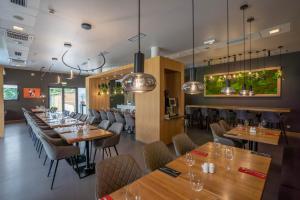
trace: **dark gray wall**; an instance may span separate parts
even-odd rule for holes
[[[7,111],[5,118],[5,120],[16,120],[23,119],[23,115],[21,111],[22,106],[29,109],[38,105],[43,105],[48,106],[48,88],[51,86],[58,86],[52,83],[56,82],[58,74],[54,73],[47,73],[41,82],[41,76],[39,71],[20,70],[16,69],[5,68],[6,74],[4,77],[4,84],[17,84],[19,88],[19,99],[15,101],[4,101],[5,110]],[[46,94],[47,97],[44,105],[41,99],[23,99],[23,88],[31,88],[35,88],[33,87],[41,88],[42,93]],[[72,80],[67,80],[68,83],[66,87],[85,87],[85,76],[77,76]],[[69,75],[65,74],[63,75],[65,78]],[[31,76],[31,72],[35,74],[34,76]]]
[[[194,96],[186,95],[186,104],[205,104],[230,105],[253,106],[278,107],[287,107],[292,109],[291,113],[286,115],[286,124],[291,125],[291,131],[300,131],[300,64],[300,52],[296,52],[282,55],[282,68],[284,76],[282,83],[281,97],[267,97],[245,98],[239,98],[229,97],[223,98],[203,97],[203,95]],[[216,65],[209,67],[197,68],[196,73],[196,79],[203,81],[203,75],[205,74],[226,72],[227,70],[226,65]],[[266,66],[279,66],[279,56],[272,56],[266,59]],[[262,68],[263,64],[264,64],[263,59],[260,59],[258,63],[256,59],[252,63],[253,68]],[[231,70],[236,71],[241,69],[241,64],[237,62],[236,66],[231,65]],[[189,73],[186,70],[186,78]],[[248,61],[246,66],[250,66]]]

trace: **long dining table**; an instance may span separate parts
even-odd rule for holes
[[[63,121],[62,123],[60,118],[54,118],[48,117],[44,114],[46,113],[36,113],[35,115],[46,124],[51,128],[66,127],[76,125],[82,125],[85,123],[79,120],[75,119],[74,119],[68,116],[65,116],[64,119],[64,123]]]
[[[126,191],[139,191],[142,200],[147,200],[159,199],[166,200],[181,199],[185,200],[196,199],[206,199],[251,200],[261,199],[263,194],[265,184],[271,161],[270,157],[254,154],[249,150],[231,147],[224,145],[219,146],[211,142],[209,142],[197,148],[191,152],[196,162],[192,167],[192,171],[201,177],[204,184],[203,190],[199,192],[192,190],[188,173],[189,169],[186,164],[184,155],[165,165],[182,173],[178,177],[173,177],[158,170],[156,170],[148,174],[134,182],[112,193],[105,198],[110,199],[119,200],[124,199]],[[201,166],[204,162],[215,163],[215,173],[211,174],[202,173]],[[233,148],[234,159],[228,162],[222,152],[227,148]],[[227,166],[230,162],[231,169],[228,171]]]

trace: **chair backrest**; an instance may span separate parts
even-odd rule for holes
[[[219,110],[219,115],[221,119],[227,120],[229,117],[229,111],[227,110]]]
[[[225,132],[220,126],[218,123],[213,123],[211,124],[210,125],[210,126],[214,139],[221,137],[222,137]]]
[[[144,155],[144,159],[146,167],[149,171],[153,171],[159,168],[164,166],[168,163],[174,159],[174,157],[171,153],[167,147],[163,142],[159,141],[158,141],[146,145],[145,144],[143,153]]]
[[[102,129],[107,130],[110,124],[111,123],[107,120],[102,120],[98,126],[101,130]]]
[[[116,134],[120,134],[123,129],[123,125],[124,126],[122,123],[117,122],[113,123],[109,128],[108,131],[110,131]]]
[[[68,115],[73,118],[76,114],[75,112],[72,112]]]
[[[115,117],[113,113],[114,112],[108,111],[107,112],[106,111],[107,117],[110,122],[110,123],[114,123],[116,120],[115,121]]]
[[[98,111],[100,112],[101,120],[107,120],[108,118],[106,112],[102,110]]]
[[[96,168],[96,198],[99,199],[106,195],[107,195],[133,182],[139,178],[143,175],[142,171],[136,162],[131,156],[127,155],[120,155],[113,157],[109,158],[97,163]]]
[[[78,113],[73,117],[78,120],[79,120],[82,114]]]
[[[239,120],[248,120],[248,115],[246,111],[240,110],[235,111],[236,113],[236,118]]]
[[[79,120],[85,122],[88,116],[85,114],[83,114],[81,115]]]
[[[133,117],[132,117],[130,113],[124,113],[125,122],[127,127],[134,127],[135,125],[135,121]]]
[[[92,109],[93,116],[97,117],[96,118],[96,119],[100,119],[101,117],[100,113],[96,110],[94,109]]]
[[[206,108],[201,108],[201,113],[202,117],[206,118],[207,116],[208,118],[208,109]]]
[[[223,132],[226,132],[232,129],[230,125],[224,120],[220,120],[219,123],[220,127],[225,131]]]
[[[186,153],[196,148],[196,146],[188,136],[187,134],[183,133],[184,134],[179,134],[173,137],[172,139],[176,154],[178,156],[184,155]]]
[[[280,122],[280,118],[279,114],[271,112],[263,112],[261,118],[263,120],[264,120],[269,123],[278,123]]]
[[[114,112],[114,115],[117,123],[118,122],[124,124],[125,122],[125,120],[123,116],[118,112]]]
[[[94,116],[93,109],[89,108],[88,111],[88,116]]]
[[[89,116],[86,121],[87,123],[91,125],[92,124],[94,124],[95,120],[95,116]]]

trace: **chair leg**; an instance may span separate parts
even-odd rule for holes
[[[109,146],[108,148],[110,157],[111,157],[111,151]]]
[[[43,166],[45,166],[47,159],[48,158],[46,154],[43,164]]]
[[[58,165],[59,161],[60,160],[57,160],[54,173],[52,180],[51,187],[51,191],[53,188],[53,186],[55,178]]]
[[[104,160],[104,148],[102,148],[102,160]]]
[[[49,177],[52,167],[54,161],[52,160],[51,159],[49,169],[47,177]]]
[[[43,148],[42,144],[40,150],[39,154],[39,158],[40,158]]]
[[[117,150],[116,146],[114,146],[115,151],[118,156],[119,154]]]
[[[93,159],[93,163],[95,163],[95,159],[98,148],[95,148],[94,156]]]

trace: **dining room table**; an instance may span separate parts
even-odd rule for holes
[[[54,117],[50,115],[46,115],[45,113],[35,113],[36,116],[51,128],[65,127],[77,125],[82,125],[85,123],[77,119],[71,118],[70,116]]]
[[[273,145],[279,145],[279,141],[281,133],[281,130],[277,129],[273,129],[262,127],[246,126],[238,125],[238,126],[226,132],[223,136],[233,139],[237,139],[244,140],[248,141],[249,143],[250,150],[256,151],[257,153],[258,147],[258,143],[261,143]],[[252,129],[254,131],[251,131],[251,127]]]
[[[271,161],[271,157],[254,154],[249,150],[226,146],[218,143],[209,142],[189,152],[195,161],[193,166],[189,167],[186,161],[186,155],[177,158],[166,165],[168,169],[175,171],[180,175],[174,176],[164,172],[160,169],[153,171],[132,183],[102,198],[103,199],[110,199],[119,200],[124,199],[129,194],[138,196],[144,200],[150,200],[157,199],[166,200],[181,199],[185,200],[196,199],[209,199],[248,200],[256,200],[262,198],[263,193],[267,177]],[[215,168],[214,173],[204,173],[202,167],[204,163],[213,163]],[[193,180],[194,175],[200,177],[203,188],[200,190],[195,190]],[[233,156],[229,159],[224,155],[230,148]]]
[[[86,177],[95,173],[95,167],[94,163],[90,163],[90,142],[97,139],[101,139],[109,137],[113,135],[113,133],[109,131],[101,129],[97,129],[99,128],[93,126],[89,127],[87,131],[85,131],[81,128],[77,126],[77,130],[73,131],[63,132],[59,134],[61,138],[65,140],[68,144],[79,144],[79,142],[85,142],[85,165],[80,167],[78,171],[76,171],[78,174],[80,178],[82,178]]]

